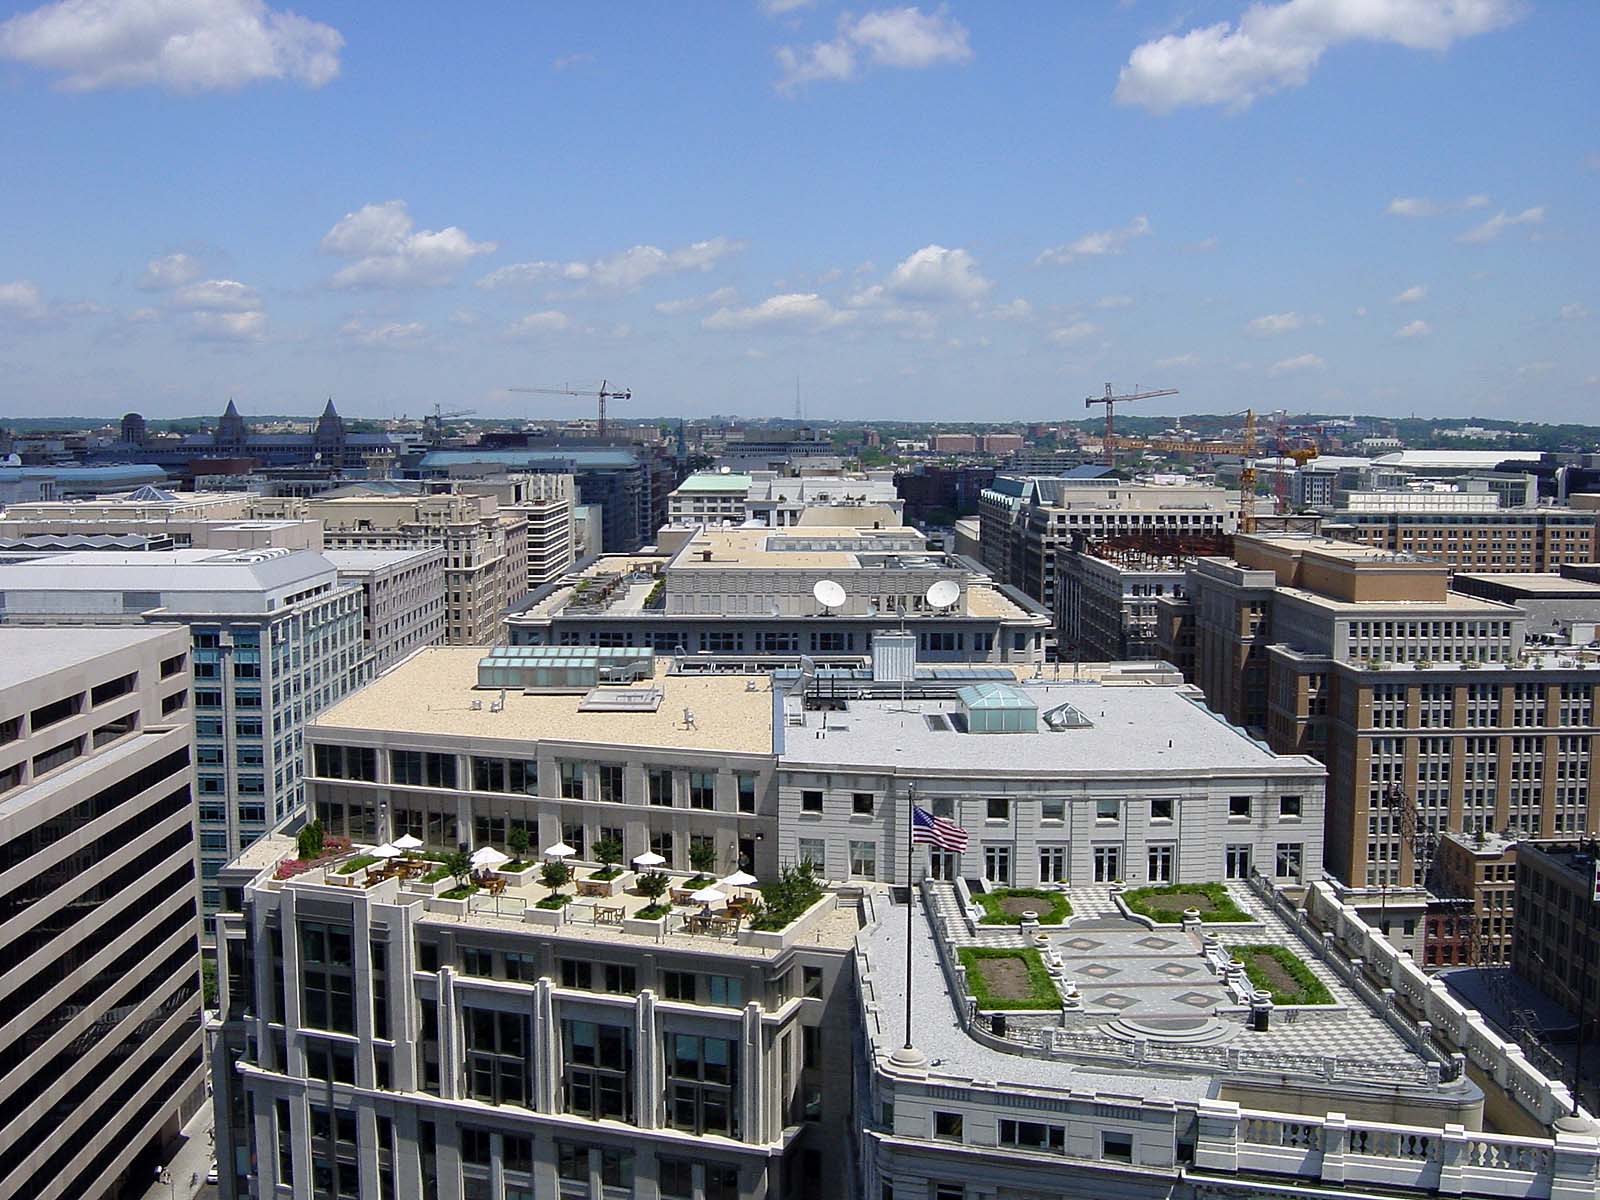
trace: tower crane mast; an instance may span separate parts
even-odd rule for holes
[[[583,389],[536,387],[513,387],[505,390],[517,393],[572,396],[579,397],[592,397],[596,399],[598,408],[597,417],[597,436],[605,437],[607,425],[606,410],[608,400],[631,400],[631,389],[608,389],[608,380],[603,380],[598,388]]]
[[[1107,382],[1103,396],[1088,397],[1085,401],[1086,409],[1101,404],[1105,406],[1106,426],[1104,442],[1104,461],[1107,466],[1114,467],[1116,458],[1116,445],[1114,425],[1114,411],[1117,404],[1151,398],[1178,394],[1177,388],[1120,394],[1115,394],[1112,384]]]

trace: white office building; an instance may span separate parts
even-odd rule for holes
[[[362,588],[341,582],[335,565],[318,553],[280,549],[223,552],[191,549],[165,552],[68,554],[44,561],[6,566],[0,574],[4,622],[15,625],[154,623],[187,625],[193,644],[196,785],[204,904],[209,915],[220,901],[214,877],[225,862],[277,824],[304,810],[302,730],[306,721],[357,686],[363,657]]]

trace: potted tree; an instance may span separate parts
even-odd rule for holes
[[[471,879],[472,865],[467,852],[456,850],[447,855],[430,876],[438,875],[442,878],[424,878],[423,883],[429,887],[430,894],[424,905],[431,911],[445,912],[458,916],[464,916],[470,911],[471,897],[479,888]],[[437,890],[447,880],[454,880],[454,886],[442,891]]]
[[[692,888],[702,887],[712,881],[711,872],[715,869],[717,862],[717,854],[714,843],[708,840],[691,844],[689,855],[691,865],[696,872],[695,877],[689,881],[688,886]]]
[[[571,896],[559,890],[571,879],[571,869],[563,861],[551,861],[542,865],[540,872],[540,880],[550,891],[550,895],[538,902],[536,907],[540,909],[559,910],[571,901]]]
[[[623,932],[639,935],[660,937],[665,933],[667,921],[671,913],[671,906],[664,898],[670,886],[670,877],[663,871],[658,869],[640,873],[636,880],[639,890],[652,901],[623,920]]]
[[[594,857],[602,864],[580,886],[580,892],[585,895],[602,895],[609,897],[619,894],[625,885],[625,871],[621,865],[624,849],[620,840],[613,838],[604,838],[593,844]]]
[[[520,887],[530,883],[537,869],[537,864],[528,859],[532,841],[531,835],[525,826],[520,824],[512,827],[507,836],[507,847],[513,856],[512,861],[505,863],[498,869],[498,873],[507,878],[512,886]]]

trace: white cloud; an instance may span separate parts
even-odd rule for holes
[[[1263,315],[1248,322],[1245,328],[1248,333],[1255,336],[1273,336],[1302,329],[1310,325],[1322,323],[1319,318],[1291,311],[1282,313]]]
[[[82,91],[115,87],[158,86],[173,92],[232,90],[263,80],[288,80],[318,89],[338,76],[343,38],[336,29],[256,0],[58,0],[0,23],[0,56],[61,74],[63,88]]]
[[[551,64],[553,70],[562,71],[578,66],[594,62],[596,57],[592,54],[585,52],[575,52],[556,57]]]
[[[945,63],[962,64],[973,57],[966,28],[942,13],[923,13],[917,6],[906,7],[870,11],[858,18],[846,13],[839,20],[835,38],[805,46],[784,46],[775,53],[783,75],[775,86],[780,93],[791,94],[808,83],[845,81],[855,77],[863,63],[897,69],[924,69]]]
[[[266,316],[264,312],[258,310],[241,312],[226,312],[208,311],[196,312],[191,315],[194,336],[199,340],[250,343],[264,341],[266,326]]]
[[[1397,339],[1408,340],[1422,338],[1431,334],[1433,330],[1429,323],[1421,319],[1412,321],[1397,329],[1394,335]]]
[[[1018,297],[1007,303],[999,304],[988,310],[986,315],[992,319],[1023,322],[1031,320],[1034,314],[1031,304],[1025,299]]]
[[[1518,376],[1533,377],[1545,375],[1556,369],[1557,363],[1547,360],[1540,360],[1521,365],[1517,369]]]
[[[704,295],[659,302],[654,306],[655,311],[663,315],[679,315],[715,307],[730,305],[738,299],[738,290],[732,287],[722,287]]]
[[[668,251],[651,245],[638,245],[591,262],[532,261],[503,267],[480,279],[477,286],[489,290],[554,281],[587,284],[601,290],[632,291],[654,278],[693,271],[707,271],[722,260],[742,252],[746,243],[740,240],[720,236]]]
[[[1036,265],[1052,264],[1065,265],[1083,257],[1095,257],[1122,253],[1127,243],[1136,238],[1149,235],[1153,230],[1147,217],[1141,215],[1135,217],[1124,227],[1087,234],[1070,243],[1044,250],[1036,259]]]
[[[992,282],[982,276],[975,259],[964,249],[948,249],[933,243],[913,253],[894,268],[883,286],[883,293],[904,301],[937,303],[978,300],[992,288]]]
[[[1562,320],[1573,321],[1587,319],[1590,315],[1590,311],[1581,303],[1574,302],[1562,306],[1560,310],[1560,316]]]
[[[1538,225],[1544,221],[1545,209],[1541,206],[1528,208],[1517,214],[1509,214],[1503,210],[1483,223],[1460,235],[1456,240],[1463,243],[1474,244],[1487,242],[1496,239],[1507,228],[1523,225]]]
[[[1078,343],[1091,337],[1098,332],[1099,327],[1092,323],[1080,320],[1052,330],[1049,335],[1050,341],[1058,345],[1068,345]]]
[[[1388,43],[1415,50],[1445,51],[1457,40],[1504,28],[1523,15],[1522,0],[1287,0],[1281,3],[1252,3],[1235,25],[1225,21],[1152,40],[1135,47],[1119,75],[1114,100],[1162,115],[1184,106],[1220,105],[1241,112],[1262,96],[1305,84],[1326,50],[1350,42]]]
[[[1209,253],[1218,249],[1220,245],[1220,239],[1215,235],[1210,235],[1196,242],[1182,247],[1182,251],[1187,254],[1196,254]]]
[[[769,16],[781,16],[813,5],[816,0],[759,0],[759,6],[763,12]]]
[[[1366,306],[1358,306],[1353,310],[1353,315],[1358,318],[1364,318],[1368,315],[1369,311]]]
[[[333,275],[332,286],[340,288],[434,286],[449,283],[471,259],[495,251],[494,242],[475,242],[462,230],[453,226],[437,231],[417,230],[403,200],[368,205],[346,215],[321,239],[320,250],[332,256],[352,260]]]
[[[1095,301],[1094,307],[1103,310],[1121,309],[1133,306],[1135,301],[1132,296],[1124,294],[1105,295]]]
[[[1326,366],[1325,362],[1319,355],[1309,353],[1277,361],[1268,368],[1268,374],[1273,376],[1321,370]]]
[[[378,325],[371,325],[352,319],[342,326],[340,332],[347,339],[361,346],[373,348],[392,348],[408,346],[423,340],[429,335],[426,325],[420,322],[394,322]]]
[[[1412,218],[1427,218],[1453,211],[1480,209],[1488,206],[1491,200],[1487,195],[1473,194],[1458,200],[1438,200],[1426,197],[1397,197],[1391,200],[1385,210],[1388,215]]]
[[[170,296],[174,307],[190,311],[202,310],[243,312],[259,310],[263,304],[254,288],[235,280],[215,279],[191,283],[178,288]]]
[[[732,331],[768,328],[812,332],[823,330],[847,323],[855,317],[854,313],[836,310],[829,302],[816,293],[790,293],[770,297],[756,306],[739,309],[723,307],[702,320],[702,326],[709,330]]]
[[[1197,354],[1191,352],[1162,358],[1155,361],[1154,366],[1160,369],[1169,369],[1183,367],[1191,367],[1196,365],[1201,361]]]
[[[536,336],[566,331],[571,325],[570,319],[566,314],[556,310],[544,310],[526,314],[509,325],[505,332],[509,337],[523,337]]]
[[[202,273],[201,263],[186,253],[174,253],[151,260],[147,265],[138,283],[140,289],[150,291],[162,291],[189,283],[199,278]]]
[[[1428,290],[1426,285],[1418,284],[1404,289],[1391,298],[1391,304],[1409,304],[1418,302],[1425,298]]]
[[[27,320],[40,320],[48,316],[48,309],[43,301],[37,285],[27,279],[0,283],[0,318]]]

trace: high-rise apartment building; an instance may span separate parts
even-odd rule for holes
[[[214,913],[220,898],[214,878],[224,862],[304,806],[302,729],[307,720],[357,687],[364,657],[361,588],[340,582],[336,567],[318,553],[278,549],[223,552],[191,549],[165,552],[72,554],[6,567],[0,578],[4,622],[29,626],[169,623],[187,626],[192,639],[195,770],[204,907]]]
[[[449,483],[450,490],[461,494],[493,496],[503,511],[524,515],[527,522],[527,592],[532,592],[561,578],[571,567],[575,559],[576,537],[573,520],[578,488],[572,475],[557,473],[490,475],[481,478],[456,478]]]
[[[1449,591],[1445,564],[1324,538],[1292,535],[1240,536],[1232,559],[1202,558],[1189,570],[1186,598],[1161,598],[1163,652],[1203,689],[1209,704],[1230,721],[1258,730],[1280,751],[1312,753],[1329,766],[1327,867],[1353,887],[1384,888],[1424,885],[1436,837],[1447,830],[1508,834],[1514,837],[1579,836],[1595,829],[1588,762],[1600,729],[1594,712],[1600,664],[1584,647],[1528,644],[1526,614],[1512,605]]]
[[[130,1166],[155,1145],[173,1137],[204,1100],[188,634],[181,628],[0,628],[0,963],[0,1198],[22,1200],[109,1200],[129,1177]]]

